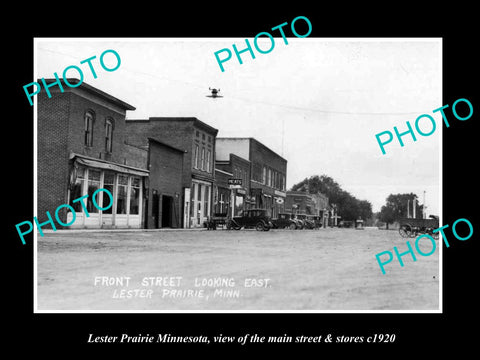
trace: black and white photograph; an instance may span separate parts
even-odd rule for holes
[[[431,357],[455,348],[467,353],[477,341],[470,324],[476,309],[478,226],[476,159],[478,115],[475,10],[466,4],[367,4],[281,3],[265,6],[222,2],[173,5],[138,2],[134,4],[30,4],[20,11],[7,11],[13,21],[4,21],[5,103],[4,152],[4,256],[9,264],[2,283],[6,350],[21,354],[27,346],[34,356],[64,357],[68,354],[117,357],[205,355],[255,355],[265,349],[270,357],[293,350],[295,356],[364,355]]]
[[[227,38],[119,39],[35,38],[36,82],[27,88],[38,109],[36,120],[36,214],[42,235],[36,234],[36,311],[241,312],[441,311],[441,268],[437,230],[441,216],[441,112],[433,112],[442,106],[442,41],[438,38],[311,38],[292,35],[284,38],[265,34],[255,39]],[[468,109],[467,104],[458,104],[459,112]],[[295,23],[311,24],[301,17]]]

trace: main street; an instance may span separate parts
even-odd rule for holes
[[[200,230],[64,231],[50,232],[38,238],[37,250],[38,310],[115,310],[155,311],[176,310],[188,311],[241,310],[310,310],[314,311],[335,310],[439,310],[439,261],[438,250],[429,257],[418,257],[416,262],[407,256],[403,256],[404,268],[395,261],[386,266],[386,274],[382,274],[374,255],[395,245],[401,250],[406,248],[405,241],[396,231],[323,228],[319,230],[272,230],[268,232],[249,230]]]

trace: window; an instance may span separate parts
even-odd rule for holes
[[[201,170],[205,170],[205,149],[206,148],[202,147],[201,160]]]
[[[130,210],[129,214],[132,215],[138,215],[139,213],[140,197],[140,178],[134,177],[133,176],[131,180],[130,199]]]
[[[194,168],[198,168],[198,158],[199,146],[197,145],[195,145],[194,158]]]
[[[209,172],[211,172],[211,166],[210,168],[211,163],[211,159],[210,161],[211,156],[211,152],[209,149],[207,152],[206,166],[206,170]]]
[[[271,186],[272,184],[272,170],[270,169],[268,169],[268,184],[266,185]]]
[[[82,212],[82,206],[80,201],[74,203],[73,200],[80,198],[83,194],[83,188],[85,181],[85,170],[83,167],[73,168],[71,189],[70,190],[70,206],[72,206],[76,212]]]
[[[84,134],[84,145],[90,147],[93,145],[93,128],[94,116],[93,112],[89,111],[88,110],[85,114],[84,119],[84,129],[85,133]]]
[[[118,175],[117,197],[117,209],[116,213],[119,214],[126,214],[127,212],[127,196],[128,180],[128,176],[124,175]]]
[[[105,124],[105,150],[107,153],[111,153],[112,151],[112,147],[113,127],[113,120],[111,119],[106,119]]]
[[[266,168],[264,165],[263,169],[262,182],[262,183],[266,185],[266,180],[267,182],[266,177],[266,172],[267,174],[266,169]]]
[[[100,180],[101,172],[102,171],[98,170],[89,169],[88,176],[88,188],[87,192],[88,196],[87,201],[87,209],[88,213],[98,213],[98,209],[95,205],[94,207],[93,200],[92,202],[94,192],[100,188]],[[97,193],[97,197],[95,200],[98,205],[99,201],[99,196]]]
[[[112,195],[113,198],[114,194],[114,182],[115,176],[113,172],[105,172],[104,175],[104,183],[103,188],[109,191]],[[108,195],[104,192],[100,192],[99,194],[102,194],[103,198],[102,208],[104,208],[110,204],[110,199]],[[113,207],[113,203],[112,206],[106,210],[101,211],[105,214],[112,214]]]
[[[212,141],[211,136],[208,136],[208,142],[211,143]]]
[[[208,210],[209,206],[210,196],[210,186],[205,185],[204,204],[204,209],[203,207],[204,212],[203,216],[205,217],[209,216]]]

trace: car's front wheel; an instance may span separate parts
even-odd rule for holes
[[[257,223],[255,227],[257,231],[263,231],[265,230],[265,226],[264,225],[261,221]]]

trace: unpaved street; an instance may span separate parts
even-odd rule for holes
[[[405,267],[401,267],[396,259],[386,266],[386,275],[382,274],[374,255],[398,246],[400,252],[406,250],[405,240],[396,231],[339,229],[326,229],[316,230],[273,230],[268,232],[223,230],[118,231],[57,231],[38,238],[38,294],[38,310],[289,310],[439,310],[439,262],[438,245],[435,254],[427,257],[418,256],[415,263],[409,254],[403,257]]]

